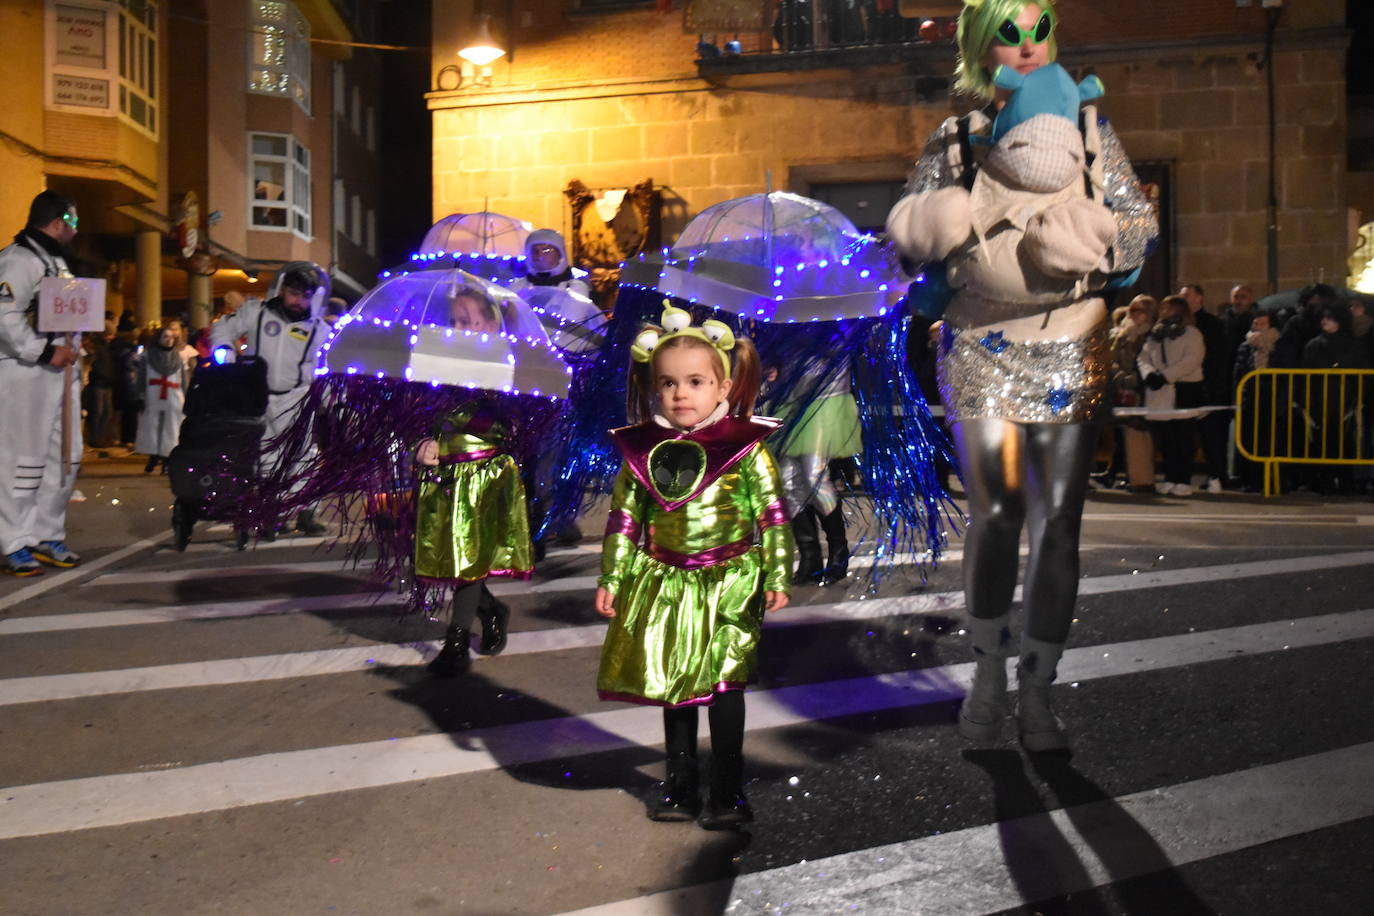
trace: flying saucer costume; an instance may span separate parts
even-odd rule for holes
[[[561,463],[564,501],[590,490],[609,491],[620,465],[604,431],[607,417],[623,399],[632,344],[643,323],[658,318],[665,296],[698,319],[722,319],[755,342],[763,364],[778,371],[755,406],[760,414],[786,418],[769,446],[778,456],[795,440],[799,458],[786,496],[789,505],[807,506],[823,477],[823,459],[850,452],[856,437],[864,479],[884,482],[843,510],[873,515],[865,540],[875,553],[874,573],[890,571],[896,558],[939,555],[954,511],[936,477],[936,466],[947,445],[906,368],[904,299],[908,283],[890,246],[858,232],[851,221],[829,205],[783,191],[738,198],[706,208],[685,228],[672,249],[647,253],[623,266],[615,309],[603,348],[577,378],[567,460]],[[853,417],[857,416],[862,434],[854,437]],[[830,410],[844,414],[837,425]],[[811,467],[800,468],[803,454]]]
[[[994,40],[1012,48],[1049,44],[1044,55],[1053,61],[1055,14],[1052,0],[1038,2],[1040,13],[1029,32],[1018,21],[1029,4],[1023,0],[969,0],[960,16],[961,87],[992,100],[996,88],[1011,94],[993,120],[981,112],[946,121],[929,141],[903,198],[888,216],[888,231],[905,255],[918,262],[943,261],[954,296],[945,313],[937,376],[954,434],[970,509],[964,567],[969,628],[978,662],[973,686],[960,711],[959,728],[966,737],[986,741],[998,737],[1007,713],[1006,655],[1014,652],[1010,622],[1020,530],[1029,521],[1030,550],[1024,588],[1025,632],[1020,641],[1018,724],[1022,743],[1029,751],[1055,750],[1068,745],[1062,725],[1050,709],[1050,688],[1072,619],[1077,595],[1079,532],[1089,469],[1109,367],[1104,290],[1133,281],[1156,232],[1156,219],[1110,126],[1081,103],[1103,92],[1095,76],[1076,86],[1059,64],[1048,63],[1023,75],[1004,66],[991,73],[984,65]]]
[[[528,576],[532,567],[528,524],[518,467],[555,448],[571,373],[530,308],[514,294],[463,270],[435,269],[394,276],[368,292],[338,324],[333,337],[321,347],[320,363],[295,422],[278,441],[281,460],[297,471],[272,480],[244,504],[244,522],[261,527],[303,505],[330,503],[353,560],[372,562],[377,578],[409,587],[408,608],[438,615],[449,594],[491,576]],[[450,308],[465,295],[485,301],[499,321],[496,332],[459,329]],[[438,443],[439,465],[425,468],[415,461],[416,449],[428,436]]]
[[[762,621],[764,592],[789,592],[793,543],[776,467],[762,440],[780,427],[776,420],[727,416],[724,403],[697,428],[681,432],[662,419],[612,431],[612,438],[624,462],[613,491],[604,544],[600,584],[616,597],[616,614],[606,636],[598,679],[600,697],[666,706],[710,704],[721,691],[741,689],[753,676]],[[665,335],[716,332],[718,346],[728,350],[734,343],[728,327],[709,321],[705,329],[690,327]],[[658,340],[641,335],[635,349],[635,359],[647,362]]]
[[[461,584],[491,577],[530,578],[533,570],[529,530],[525,509],[525,494],[516,460],[504,451],[508,431],[492,405],[468,404],[446,417],[433,433],[439,448],[439,465],[419,469],[415,535],[415,575],[429,584]]]

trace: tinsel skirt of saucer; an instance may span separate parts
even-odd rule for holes
[[[516,462],[507,454],[489,458],[422,469],[417,498],[415,571],[417,578],[445,583],[476,581],[490,576],[528,578],[534,569],[525,497]]]
[[[763,616],[763,562],[760,548],[754,547],[744,554],[707,567],[690,570],[667,565],[640,551],[633,557],[604,642],[597,686],[601,699],[667,706],[710,704],[722,690],[742,689],[754,676]]]
[[[862,451],[858,408],[854,396],[846,393],[820,398],[809,403],[798,421],[786,432],[786,439],[774,450],[778,457],[800,457],[815,455],[828,459],[854,456]]]

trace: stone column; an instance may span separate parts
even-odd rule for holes
[[[136,238],[137,311],[136,316],[140,331],[154,321],[160,323],[162,316],[161,255],[161,233],[155,230],[139,231]]]
[[[188,271],[188,306],[190,325],[189,331],[193,332],[205,327],[210,323],[212,311],[212,277]]]

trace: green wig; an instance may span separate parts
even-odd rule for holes
[[[990,101],[994,95],[992,76],[983,63],[995,38],[997,30],[1007,19],[1015,20],[1025,7],[1033,3],[1058,22],[1053,0],[964,0],[964,6],[958,21],[957,42],[959,50],[959,61],[955,70],[954,89]],[[1057,58],[1057,37],[1052,33],[1047,46],[1048,60],[1052,62]]]

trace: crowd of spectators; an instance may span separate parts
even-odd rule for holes
[[[1262,470],[1244,452],[1308,459],[1327,458],[1333,463],[1284,464],[1283,489],[1308,489],[1324,493],[1373,491],[1369,469],[1340,462],[1373,457],[1374,390],[1368,377],[1357,375],[1268,377],[1260,384],[1247,385],[1237,405],[1237,384],[1255,369],[1370,369],[1374,364],[1374,320],[1365,301],[1324,283],[1303,287],[1291,301],[1260,308],[1250,286],[1233,287],[1227,306],[1215,312],[1207,307],[1203,287],[1186,282],[1177,294],[1158,301],[1143,294],[1113,312],[1111,384],[1115,419],[1111,428],[1112,461],[1098,479],[1105,485],[1176,496],[1192,495],[1198,454],[1203,458],[1203,485],[1210,494],[1233,488],[1254,492],[1262,488]],[[1160,456],[1161,479],[1156,481],[1154,453]],[[1242,449],[1233,448],[1238,422]]]

